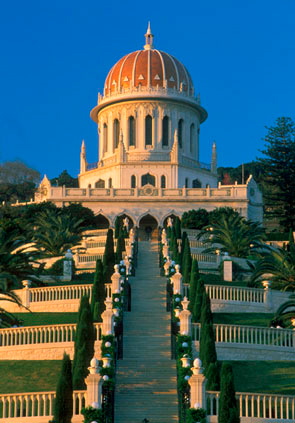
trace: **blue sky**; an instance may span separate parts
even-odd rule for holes
[[[0,16],[0,38],[1,42],[0,59],[0,161],[19,159],[51,177],[58,176],[65,168],[75,177],[79,171],[79,157],[81,142],[85,138],[88,163],[96,161],[98,146],[97,128],[88,113],[96,105],[98,91],[102,92],[105,78],[112,65],[125,54],[143,47],[147,23],[151,21],[155,47],[173,55],[183,62],[190,72],[197,92],[201,94],[202,105],[207,109],[209,116],[201,128],[200,151],[201,161],[209,163],[213,139],[217,143],[218,166],[235,166],[255,159],[264,145],[262,139],[266,132],[265,126],[272,126],[278,116],[294,116],[295,82],[295,32],[294,28],[295,0],[244,0],[216,0],[177,2],[173,0],[160,2],[121,1],[117,2],[51,0],[17,1],[2,2]]]

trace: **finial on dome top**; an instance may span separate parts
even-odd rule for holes
[[[146,43],[144,47],[145,50],[150,50],[154,48],[153,43],[153,39],[154,37],[151,31],[150,21],[149,23],[148,21],[148,26],[147,31],[145,35],[146,41]]]

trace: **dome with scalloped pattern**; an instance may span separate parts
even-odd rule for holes
[[[139,50],[128,54],[121,58],[112,68],[109,72],[105,81],[104,90],[104,95],[108,96],[121,91],[126,91],[136,88],[148,89],[149,88],[168,88],[183,92],[190,96],[194,95],[193,83],[189,72],[181,62],[171,55],[159,50],[155,49],[153,45],[153,36],[149,26],[146,35],[146,43],[143,50]]]

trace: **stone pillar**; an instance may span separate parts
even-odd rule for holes
[[[163,253],[163,257],[168,257],[169,255],[169,248],[167,243],[166,242],[163,246],[163,251],[162,249]]]
[[[183,295],[183,291],[182,278],[183,280],[181,273],[179,272],[180,268],[179,264],[175,266],[176,273],[171,277],[171,281],[173,285],[173,293],[174,295],[178,294]]]
[[[188,309],[189,302],[186,296],[183,300],[182,303],[183,309],[180,313],[179,315],[180,323],[180,334],[182,335],[191,336],[191,313]]]
[[[135,229],[131,228],[129,234],[129,241],[131,244],[135,242],[135,235],[134,230]]]
[[[272,296],[271,285],[271,281],[265,280],[262,283],[262,284],[264,287],[264,303],[267,309],[268,310],[272,310]]]
[[[161,240],[162,244],[166,244],[167,242],[167,236],[166,231],[167,230],[163,229],[161,235]]]
[[[217,261],[216,259],[217,265],[219,267],[221,260],[220,251],[218,248],[216,251]]]
[[[100,371],[99,364],[98,360],[94,357],[91,361],[88,369],[90,373],[85,380],[87,388],[86,401],[86,406],[91,406],[97,409],[101,409],[102,405],[102,389],[103,379],[99,372]]]
[[[232,261],[230,257],[229,258],[228,253],[225,253],[224,259],[223,262],[223,275],[224,281],[232,282]]]
[[[198,358],[194,360],[193,366],[191,369],[193,373],[188,382],[190,386],[190,407],[195,409],[202,408],[206,409],[206,389],[205,391],[206,384],[206,380],[203,374],[202,362]]]
[[[169,276],[169,270],[172,262],[171,261],[169,255],[166,258],[166,263],[165,261],[164,266],[165,276]]]
[[[111,277],[112,285],[112,294],[116,293],[120,293],[121,283],[121,276],[119,272],[119,265],[116,264],[114,267],[114,269],[115,271]]]
[[[30,306],[30,289],[29,289],[31,285],[31,281],[29,280],[24,280],[22,281],[23,289],[23,294],[22,303],[25,307],[29,308]]]
[[[108,297],[105,302],[106,308],[106,309],[102,314],[101,316],[103,321],[102,328],[102,334],[105,335],[114,335],[114,316],[112,308],[112,299]]]
[[[131,256],[132,258],[133,254],[133,247],[130,241],[129,241],[125,247],[127,256]]]
[[[71,281],[72,277],[72,261],[73,257],[72,253],[70,249],[68,249],[65,255],[65,259],[63,263],[63,275],[65,279]]]
[[[127,255],[126,255],[124,259],[124,264],[126,268],[126,276],[130,276],[131,274],[131,264]]]

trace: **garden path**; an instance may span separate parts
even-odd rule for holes
[[[157,243],[140,241],[138,255],[138,266],[136,270],[136,277],[131,278],[132,298],[132,311],[124,314],[123,359],[117,362],[115,402],[115,423],[141,423],[145,418],[151,423],[169,423],[178,422],[176,363],[171,359],[170,314],[166,312],[166,279],[159,275]]]

